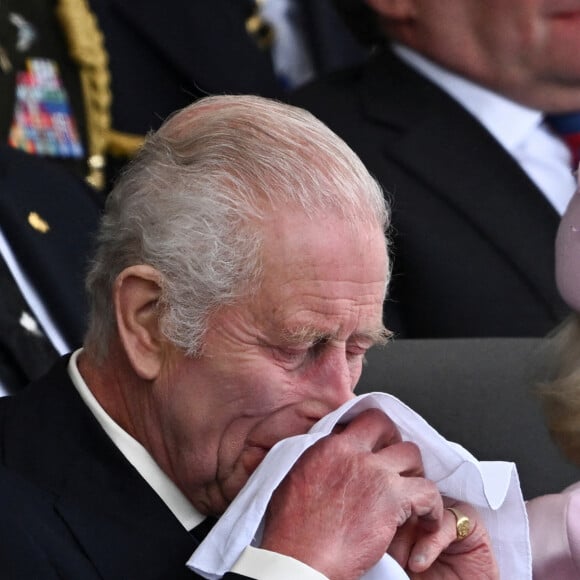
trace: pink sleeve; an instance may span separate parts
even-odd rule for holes
[[[567,520],[568,534],[572,559],[578,578],[580,575],[580,552],[580,487],[577,487],[569,493],[570,499],[567,515]]]
[[[577,484],[559,494],[546,495],[533,499],[527,503],[533,564],[533,580],[577,580],[580,576],[580,485]]]

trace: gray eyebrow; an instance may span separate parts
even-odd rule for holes
[[[287,330],[283,333],[282,337],[290,343],[298,343],[310,342],[314,343],[336,339],[336,336],[332,333],[326,332],[322,332],[318,329],[307,326],[291,330]],[[385,345],[391,337],[393,333],[385,327],[381,326],[375,330],[365,331],[354,333],[349,339],[358,338],[368,340],[375,345]]]

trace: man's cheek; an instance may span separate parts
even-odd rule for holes
[[[252,474],[259,465],[262,462],[269,450],[269,449],[258,447],[248,447],[243,450],[241,458],[241,462],[244,471],[248,477]]]
[[[246,446],[242,450],[234,464],[227,467],[223,466],[221,475],[218,479],[218,484],[226,504],[229,504],[237,495],[243,487],[251,475],[259,465],[267,454],[268,450],[264,448],[255,446]]]
[[[258,447],[269,449],[281,440],[297,435],[301,435],[308,432],[315,423],[332,410],[327,404],[315,399],[305,399],[297,401],[290,397],[286,400],[278,403],[279,407],[264,416],[251,430],[248,435],[247,442],[248,446]]]

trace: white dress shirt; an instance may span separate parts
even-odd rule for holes
[[[101,406],[88,387],[78,369],[77,362],[81,349],[73,352],[68,367],[69,376],[82,399],[113,443],[159,496],[186,530],[190,530],[206,518],[198,512],[181,491],[163,471],[144,447],[112,419]],[[248,547],[233,566],[231,571],[260,580],[292,580],[298,578],[302,580],[322,580],[324,576],[295,559],[265,550]]]
[[[559,214],[563,214],[576,188],[576,183],[571,167],[571,153],[565,144],[547,128],[542,112],[525,107],[445,69],[405,46],[394,44],[393,49],[399,57],[442,89],[458,102],[485,127],[504,149],[510,153]]]

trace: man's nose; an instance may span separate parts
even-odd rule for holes
[[[328,348],[320,357],[317,362],[316,375],[316,387],[319,394],[335,408],[354,397],[353,391],[356,381],[351,366],[348,361],[345,347],[333,346]]]

